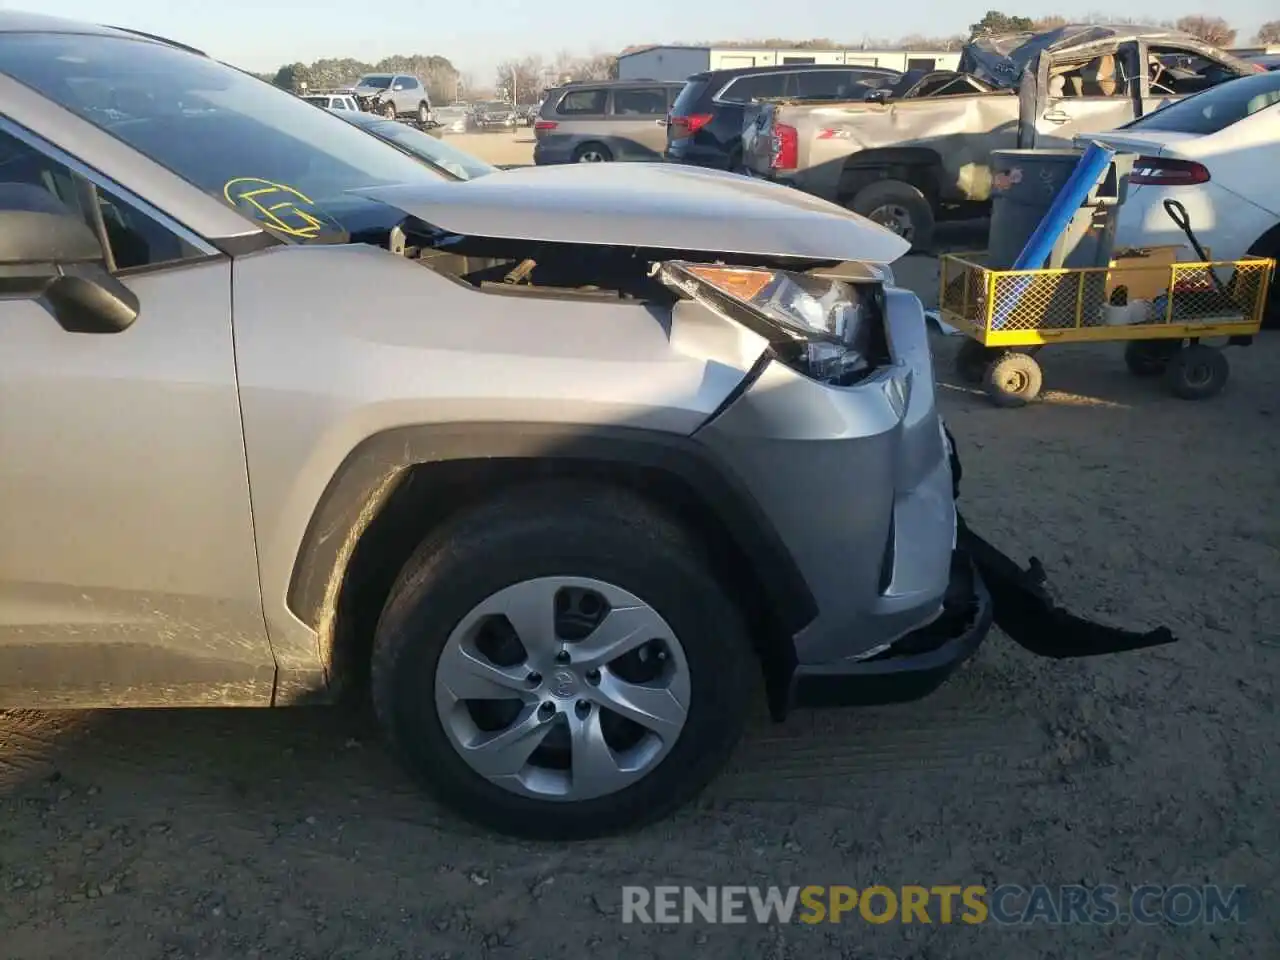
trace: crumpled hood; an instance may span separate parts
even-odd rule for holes
[[[908,251],[910,244],[890,231],[836,205],[785,186],[728,173],[687,166],[658,163],[610,163],[518,168],[459,183],[440,181],[366,189],[358,192],[448,231],[475,236],[715,253],[890,264]]]

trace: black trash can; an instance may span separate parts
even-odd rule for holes
[[[1000,150],[992,153],[992,205],[988,265],[995,269],[1007,269],[1011,267],[1073,172],[1084,151],[1074,149]],[[1116,210],[1124,199],[1134,157],[1122,154],[1114,159],[1107,174],[1090,193],[1051,253],[1047,267],[1104,267],[1108,265],[1113,251]]]

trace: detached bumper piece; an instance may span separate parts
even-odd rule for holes
[[[1056,659],[1075,658],[1127,652],[1175,642],[1176,636],[1165,626],[1146,632],[1130,631],[1086,620],[1056,605],[1046,588],[1047,576],[1039,560],[1033,556],[1025,569],[970,529],[962,516],[958,516],[957,546],[969,555],[986,585],[992,600],[995,624],[1013,641],[1033,654]],[[950,446],[950,463],[953,480],[953,495],[958,499],[962,469],[953,435],[944,427]]]
[[[1126,652],[1172,643],[1177,639],[1166,626],[1145,632],[1136,632],[1089,621],[1057,606],[1045,589],[1046,575],[1038,559],[1032,557],[1026,570],[969,529],[962,517],[958,517],[958,543],[963,545],[985,580],[993,602],[995,624],[1013,641],[1033,654],[1056,659],[1076,658]]]
[[[791,680],[790,705],[797,707],[828,707],[896,703],[918,699],[934,691],[978,648],[993,623],[993,601],[981,577],[964,549],[957,549],[952,556],[950,580],[941,615],[927,626],[902,637],[881,654],[865,660],[797,666]]]

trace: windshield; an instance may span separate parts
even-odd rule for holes
[[[362,77],[357,81],[356,86],[359,87],[375,89],[387,89],[391,84],[393,77],[390,75],[367,75]]]
[[[459,179],[468,180],[494,172],[497,168],[450,145],[431,135],[399,122],[374,118],[368,114],[349,114],[346,120],[396,145],[435,166],[442,168]]]
[[[1280,73],[1269,72],[1233,80],[1181,100],[1175,101],[1154,112],[1125,125],[1124,129],[1207,134],[1215,133],[1257,112],[1280,102]]]
[[[351,192],[369,187],[419,182],[433,175],[412,158],[285,91],[216,61],[157,43],[97,35],[0,33],[0,71],[46,96],[279,235],[303,242],[336,233],[388,228],[403,218],[398,211]]]
[[[480,109],[486,112],[500,112],[509,110],[511,106],[502,102],[486,102],[479,105]]]

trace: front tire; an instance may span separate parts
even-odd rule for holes
[[[430,122],[431,117],[429,105],[424,102],[420,102],[417,108],[417,119],[419,123],[424,125]]]
[[[985,390],[992,402],[998,406],[1008,408],[1022,407],[1039,398],[1043,383],[1042,371],[1036,360],[1028,354],[1017,352],[1008,352],[989,364],[985,374]]]
[[[521,489],[456,517],[421,543],[395,583],[377,628],[372,669],[374,707],[394,747],[433,794],[461,816],[503,833],[535,839],[577,839],[613,833],[663,816],[693,798],[721,768],[741,733],[750,699],[753,653],[741,616],[706,566],[694,541],[677,525],[636,496],[606,487],[552,483]]]
[[[1174,396],[1188,400],[1201,400],[1215,396],[1223,390],[1229,378],[1229,364],[1222,351],[1202,344],[1191,344],[1178,351],[1169,361],[1163,375],[1165,384]]]
[[[381,105],[380,112],[384,118],[393,120],[398,118],[398,113],[397,108],[394,102],[388,101]]]

